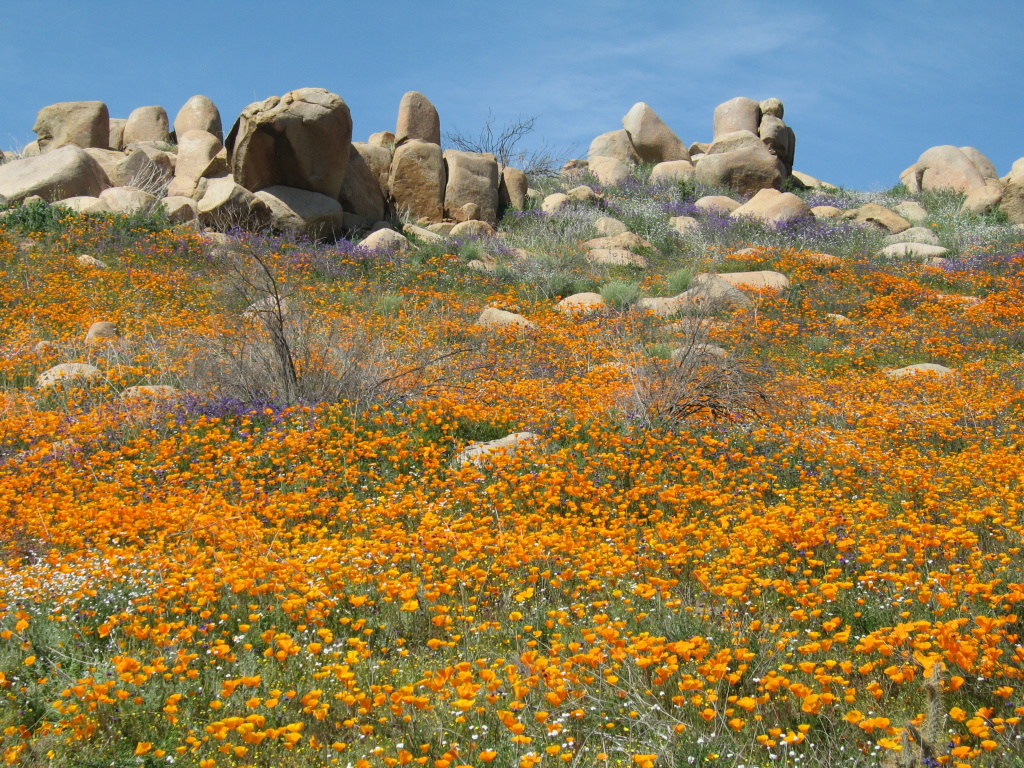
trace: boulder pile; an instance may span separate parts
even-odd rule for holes
[[[139,211],[162,203],[172,221],[197,220],[206,227],[222,230],[237,226],[331,238],[346,232],[367,231],[398,212],[424,225],[475,221],[488,228],[496,224],[502,209],[526,206],[527,177],[516,168],[500,167],[494,154],[441,150],[440,117],[431,102],[420,92],[405,93],[399,105],[395,131],[376,132],[365,142],[353,142],[351,110],[340,96],[320,88],[304,88],[248,105],[224,137],[219,110],[207,96],[195,95],[182,106],[172,123],[162,106],[136,108],[126,119],[111,119],[105,103],[92,101],[58,103],[40,109],[34,129],[38,138],[24,149],[19,159],[5,157],[0,169],[0,208],[37,198],[88,213]]]

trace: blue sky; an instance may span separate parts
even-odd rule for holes
[[[632,0],[523,0],[513,3],[387,0],[370,3],[312,0],[175,2],[50,0],[45,4],[6,0],[0,14],[0,148],[12,149],[30,141],[36,112],[49,103],[76,100],[105,100],[113,117],[125,117],[137,106],[161,103],[172,117],[189,97],[200,92],[216,101],[227,129],[245,104],[300,87],[321,86],[342,95],[352,110],[356,141],[377,130],[393,130],[399,98],[408,90],[423,91],[439,110],[443,129],[476,134],[491,110],[498,125],[536,115],[535,143],[574,147],[581,157],[594,136],[621,127],[621,118],[636,101],[646,101],[686,143],[710,140],[714,106],[735,96],[780,98],[797,136],[796,169],[837,184],[863,190],[890,187],[923,150],[938,144],[972,145],[988,155],[1002,175],[1024,151],[1024,75],[1019,64],[1024,5],[1016,0],[970,3],[947,0],[898,0],[837,3],[775,0]]]

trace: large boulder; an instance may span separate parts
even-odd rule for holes
[[[947,189],[965,193],[973,189],[986,186],[985,178],[970,157],[959,148],[951,145],[943,145],[930,148],[923,153],[915,164],[901,175],[901,180],[912,191]]]
[[[645,102],[639,102],[632,107],[622,120],[623,126],[637,154],[644,163],[659,163],[669,161],[690,159],[686,146],[679,138]]]
[[[590,145],[587,156],[589,160],[595,157],[612,157],[628,164],[634,164],[640,162],[640,158],[632,144],[628,132],[624,129],[603,133],[594,138]]]
[[[618,186],[627,181],[631,177],[630,167],[620,160],[611,157],[595,156],[590,159],[588,163],[589,170],[603,187]]]
[[[728,151],[705,155],[697,165],[696,178],[698,182],[709,186],[730,188],[743,195],[752,195],[760,190],[768,188],[779,188],[786,176],[786,170],[782,160],[771,154],[767,147],[755,137],[756,143]]]
[[[174,154],[160,150],[148,143],[132,144],[127,154],[118,164],[115,173],[111,178],[112,183],[119,186],[132,186],[144,189],[160,196],[164,194],[168,185],[174,176],[177,158]]]
[[[174,133],[179,144],[183,136],[191,131],[202,131],[214,135],[219,141],[223,141],[223,134],[221,117],[218,109],[212,100],[202,95],[194,95],[181,108],[175,117],[173,124]]]
[[[758,133],[762,115],[759,102],[743,97],[737,97],[721,104],[714,110],[713,125],[713,136],[716,141],[721,135],[737,131],[748,131],[756,135]]]
[[[209,180],[205,193],[198,203],[197,210],[200,223],[205,226],[220,230],[226,230],[236,226],[252,230],[257,230],[269,225],[272,218],[271,211],[265,202],[230,177],[224,177]]]
[[[766,223],[779,225],[801,218],[812,218],[812,211],[801,198],[790,192],[785,193],[770,188],[760,190],[748,201],[731,212],[731,217],[736,218],[746,217],[755,218]]]
[[[394,139],[395,145],[398,146],[411,140],[420,140],[440,145],[441,137],[439,116],[435,107],[423,94],[415,91],[410,91],[403,95],[399,108]]]
[[[999,182],[993,182],[982,188],[972,189],[967,195],[961,207],[960,212],[981,215],[989,212],[998,206],[1003,196],[1003,190]]]
[[[773,155],[777,156],[786,167],[788,175],[792,173],[795,151],[795,133],[779,118],[770,115],[762,117],[759,129],[759,137]]]
[[[238,183],[252,192],[271,186],[282,185],[319,192],[337,200],[342,188],[349,159],[352,123],[349,108],[340,96],[321,88],[303,88],[278,97],[274,96],[246,107],[230,131],[225,143],[230,159],[231,170]]]
[[[123,134],[123,142],[125,146],[139,142],[170,142],[170,137],[168,116],[163,106],[144,106],[136,109],[129,115]]]
[[[876,204],[868,203],[844,216],[855,222],[869,224],[886,230],[891,234],[896,234],[904,231],[912,226],[908,221],[893,211]]]
[[[1011,181],[1005,188],[999,206],[999,210],[1005,214],[1011,223],[1018,224],[1024,224],[1024,177],[1019,181]],[[2,188],[0,188],[0,194],[2,194]]]
[[[177,159],[174,178],[168,190],[169,194],[191,197],[200,178],[225,174],[227,169],[222,154],[223,147],[219,139],[213,134],[204,130],[191,130],[179,136]]]
[[[975,148],[971,147],[959,147],[960,151],[967,157],[977,169],[983,178],[995,180],[999,178],[994,164],[983,154]]]
[[[654,184],[663,183],[669,183],[677,181],[686,181],[691,180],[695,176],[696,170],[693,164],[688,160],[677,160],[658,163],[652,170],[649,179],[650,183]]]
[[[343,225],[343,212],[341,204],[337,201],[319,193],[283,186],[272,186],[256,192],[255,197],[266,205],[270,212],[270,226],[276,231],[307,236],[312,239],[331,238],[341,233]]]
[[[388,187],[397,212],[408,215],[415,220],[425,218],[435,222],[443,219],[446,177],[444,160],[440,146],[435,143],[412,139],[396,148],[391,166]]]
[[[393,157],[393,148],[361,142],[353,142],[352,149],[358,152],[375,177],[381,190],[387,190],[389,181],[390,169]],[[350,151],[350,163],[353,158]]]
[[[127,119],[119,118],[109,118],[108,146],[111,150],[124,151],[124,145],[123,136],[125,127],[127,123]]]
[[[66,145],[45,154],[0,164],[0,210],[12,203],[19,203],[28,197],[36,195],[49,202],[71,197],[84,196],[98,197],[109,184],[106,175],[98,163],[83,149],[75,145]]]
[[[67,145],[73,145],[84,148],[93,147],[106,149],[109,145],[109,114],[106,104],[98,101],[82,101],[78,102],[63,102],[47,106],[38,112],[33,130],[37,135],[37,142],[40,152],[45,153]]]
[[[499,205],[501,209],[512,208],[516,210],[525,210],[528,193],[528,180],[524,171],[508,166],[501,168],[501,176],[499,184]]]
[[[362,153],[353,146],[349,156],[349,162],[339,201],[344,211],[360,216],[371,223],[385,219],[389,213],[386,197],[373,170],[363,157]]]
[[[124,186],[126,187],[112,187],[105,190],[99,195],[99,199],[108,206],[111,211],[122,214],[129,214],[149,211],[157,204],[158,198],[152,194],[137,188]]]
[[[447,181],[444,206],[447,215],[454,218],[453,212],[469,203],[474,203],[479,206],[479,213],[475,218],[496,225],[499,199],[499,170],[495,155],[488,153],[473,153],[450,149],[444,151],[443,156],[447,169]]]

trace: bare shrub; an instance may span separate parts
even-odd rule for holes
[[[536,149],[525,150],[519,145],[534,131],[537,117],[521,118],[496,129],[494,115],[490,111],[479,134],[475,137],[456,129],[446,132],[443,136],[445,143],[456,149],[468,152],[494,154],[500,166],[508,166],[520,169],[531,179],[556,176],[566,161],[572,156],[573,148],[557,149],[542,141]]]

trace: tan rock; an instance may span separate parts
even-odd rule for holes
[[[792,172],[793,159],[795,147],[794,142],[795,138],[791,129],[779,118],[771,116],[763,116],[759,128],[758,136],[772,154],[778,157],[786,165],[787,173]]]
[[[93,323],[88,330],[85,339],[88,342],[117,339],[120,335],[116,323],[109,321],[99,321]]]
[[[709,147],[706,155],[717,155],[747,149],[754,150],[767,149],[757,134],[753,132],[742,130],[737,130],[718,135]]]
[[[584,242],[581,246],[585,249],[610,248],[641,249],[646,249],[653,250],[654,246],[647,240],[631,232],[625,231],[617,235],[595,238]]]
[[[339,199],[342,208],[347,212],[353,213],[370,221],[384,220],[392,213],[384,190],[380,185],[375,171],[365,159],[363,154],[354,144],[349,156],[349,161]],[[372,155],[368,148],[367,154]]]
[[[500,455],[511,455],[521,448],[539,440],[539,435],[528,432],[518,432],[497,440],[480,443],[473,443],[467,446],[456,458],[453,462],[453,466],[457,468],[467,463],[479,468],[483,467],[488,460]]]
[[[536,325],[520,314],[510,312],[493,307],[489,307],[484,310],[476,321],[476,325],[483,327],[517,327],[527,329],[535,329]]]
[[[79,196],[57,201],[56,204],[82,215],[110,213],[112,211],[107,204],[98,197],[88,196]]]
[[[120,179],[119,174],[119,166],[126,159],[125,152],[95,148],[85,148],[85,152],[97,162],[102,169],[108,180],[110,186],[118,183]]]
[[[909,228],[910,224],[907,220],[890,210],[876,204],[866,203],[852,213],[847,215],[853,222],[868,223],[887,230],[893,234],[901,232]]]
[[[429,242],[439,242],[444,239],[440,233],[412,224],[405,224],[401,231],[408,237],[413,237],[420,241]],[[444,232],[445,236],[450,232],[452,227]]]
[[[626,225],[620,221],[611,217],[603,216],[594,221],[594,227],[602,236],[613,237],[628,231]]]
[[[186,196],[169,196],[164,198],[160,201],[164,208],[165,214],[169,222],[173,224],[178,224],[195,221],[198,216],[198,203],[190,197]]]
[[[162,197],[167,186],[174,177],[176,162],[175,155],[158,149],[148,144],[133,144],[128,149],[124,159],[119,162],[110,180],[111,184],[117,186],[130,186],[142,189]]]
[[[824,205],[811,207],[811,214],[817,219],[829,219],[834,218],[842,214],[842,210],[834,206]]]
[[[742,308],[750,306],[751,301],[743,292],[723,279],[721,275],[701,273],[694,276],[687,291],[679,295],[680,299],[701,308],[713,309],[719,306],[734,306]]]
[[[123,151],[125,145],[123,139],[124,129],[127,123],[127,119],[121,118],[109,118],[108,145],[110,150]]]
[[[645,297],[638,300],[635,305],[639,311],[652,314],[658,317],[665,318],[670,317],[678,313],[688,306],[688,301],[677,297]]]
[[[737,97],[721,104],[714,110],[713,127],[713,134],[716,141],[721,135],[736,131],[747,131],[757,136],[762,115],[759,102],[743,97]]]
[[[957,147],[949,145],[943,145],[926,150],[917,161],[917,169],[923,169],[920,176],[922,190],[952,189],[956,191],[967,192],[974,188],[985,186],[985,179],[969,157]]]
[[[802,218],[808,218],[812,216],[811,210],[801,198],[790,192],[783,193],[773,189],[761,189],[750,200],[733,211],[730,216],[734,218],[748,217],[758,219],[766,223],[778,225],[783,224]]]
[[[587,157],[588,161],[596,157],[612,157],[628,165],[640,163],[640,158],[632,144],[629,135],[625,129],[600,134],[590,144]]]
[[[108,265],[104,262],[88,254],[83,254],[76,257],[76,262],[83,266],[99,269],[107,269]]]
[[[200,223],[204,226],[224,230],[237,226],[253,230],[268,225],[272,218],[270,210],[265,203],[244,187],[234,181],[232,177],[209,179],[205,193],[198,203],[197,209]]]
[[[404,235],[389,229],[381,229],[372,233],[363,240],[360,244],[362,248],[373,251],[383,251],[404,252],[410,250],[412,246],[411,242]]]
[[[219,156],[224,147],[216,135],[208,131],[196,129],[177,134],[178,139],[177,160],[175,167],[175,176],[194,181],[205,176],[212,176],[224,173],[228,170]]]
[[[915,201],[904,201],[896,206],[895,211],[902,217],[909,222],[915,224],[925,221],[929,217],[926,209],[919,203]]]
[[[723,273],[717,274],[718,278],[737,288],[746,288],[758,290],[768,289],[775,291],[781,291],[789,288],[790,283],[787,277],[778,271],[762,271]]]
[[[999,177],[994,165],[988,158],[975,148],[971,147],[959,147],[960,151],[969,159],[984,179],[997,180]]]
[[[394,133],[390,131],[384,131],[371,134],[368,138],[367,144],[374,146],[387,149],[393,152],[395,146],[396,138]]]
[[[275,231],[304,236],[314,240],[332,238],[340,234],[344,223],[342,206],[338,201],[319,193],[278,185],[255,192],[255,197],[266,205],[270,212],[270,225]]]
[[[37,135],[37,145],[40,153],[46,153],[67,145],[108,149],[110,134],[108,109],[102,101],[82,101],[80,102],[64,102],[50,105],[39,111],[33,130]]]
[[[440,221],[444,214],[444,197],[446,182],[445,165],[440,147],[436,144],[415,139],[411,139],[396,148],[389,175],[389,189],[397,212],[415,220],[424,219]]]
[[[704,155],[697,167],[696,180],[709,186],[728,187],[743,195],[752,195],[762,189],[779,187],[785,177],[785,167],[779,159],[771,154],[758,139],[757,146],[751,146],[726,152]]]
[[[129,214],[149,211],[158,203],[158,197],[134,187],[112,187],[105,190],[99,195],[99,199],[105,203],[113,212],[121,214]]]
[[[700,224],[696,218],[685,216],[679,216],[677,217],[671,217],[668,222],[670,226],[680,235],[688,235],[700,230]]]
[[[954,375],[956,371],[945,366],[932,363],[920,363],[893,370],[887,370],[884,374],[890,378],[903,378],[909,376],[924,374],[929,374],[937,376],[945,376]]]
[[[201,131],[213,135],[220,144],[223,140],[223,131],[221,117],[218,109],[212,100],[202,95],[194,95],[180,109],[175,117],[173,124],[174,132],[179,145],[183,136],[192,131]]]
[[[689,155],[685,144],[679,138],[645,102],[637,102],[622,119],[623,126],[637,154],[644,163],[659,163],[678,160],[689,160]]]
[[[477,238],[492,237],[495,235],[495,231],[489,223],[479,220],[468,220],[456,224],[450,231],[450,236],[456,238],[464,237],[467,238]]]
[[[554,214],[560,212],[566,205],[569,200],[568,196],[563,193],[554,193],[544,198],[541,205],[541,210],[548,214]]]
[[[395,146],[399,146],[411,140],[418,140],[440,145],[441,139],[439,116],[435,107],[423,94],[415,91],[410,91],[403,96],[399,106],[398,115],[394,137]]]
[[[617,247],[589,249],[586,254],[587,260],[594,264],[612,266],[628,266],[640,268],[647,268],[648,264],[645,258],[625,248]]]
[[[784,116],[784,105],[778,98],[770,98],[761,101],[759,105],[762,116],[762,121],[764,116],[770,116],[782,119]]]
[[[109,184],[107,177],[98,163],[83,149],[75,145],[64,145],[45,154],[17,160],[0,165],[0,209],[12,204],[17,204],[34,195],[50,202],[71,197],[86,196],[98,196]]]
[[[174,397],[180,394],[178,389],[169,385],[139,385],[129,387],[122,391],[118,398],[125,400],[164,399]]]
[[[808,255],[808,260],[820,266],[835,266],[842,263],[842,259],[832,254],[820,253],[812,253]]]
[[[101,372],[94,366],[85,363],[72,362],[57,365],[40,374],[37,379],[37,388],[45,389],[69,382],[84,383],[95,381],[101,378]]]
[[[240,185],[253,192],[277,184],[321,193],[335,199],[339,197],[343,185],[351,148],[351,118],[348,106],[340,96],[318,88],[305,88],[252,104],[245,108],[229,133],[225,144],[230,160],[231,171]]]
[[[390,170],[393,158],[393,152],[392,148],[360,142],[353,142],[352,149],[356,151],[369,168],[377,181],[379,187],[383,192],[388,189]]]
[[[623,162],[614,158],[596,156],[588,162],[590,172],[595,176],[602,187],[612,187],[621,185],[629,179],[631,175],[630,168]]]
[[[526,206],[528,187],[528,180],[526,174],[522,171],[512,167],[506,166],[501,169],[501,175],[499,185],[499,207],[503,210],[509,208],[517,210],[524,210]]]
[[[479,207],[478,219],[493,225],[497,223],[497,216],[499,197],[499,170],[495,155],[488,153],[473,153],[449,149],[444,151],[443,156],[447,172],[447,181],[444,193],[444,208],[449,213],[471,202]]]
[[[825,316],[829,321],[838,326],[845,326],[853,324],[851,320],[844,315],[836,313],[827,313]]]
[[[695,202],[695,206],[699,209],[706,212],[716,211],[720,213],[730,213],[740,207],[741,203],[731,198],[719,195],[701,197]]]
[[[1019,225],[1024,223],[1024,177],[1019,181],[1014,180],[1006,185],[998,209],[1005,214],[1011,223]],[[0,184],[0,195],[2,195],[2,184]],[[0,173],[4,170],[0,167]]]
[[[671,183],[679,181],[688,181],[694,178],[697,170],[689,160],[678,160],[659,163],[652,169],[649,179],[650,183],[654,184],[663,183]]]
[[[909,228],[898,233],[889,235],[885,237],[884,242],[887,245],[895,243],[900,243],[909,242],[933,245],[940,245],[939,240],[933,229],[918,226]]]
[[[564,298],[556,304],[556,310],[564,314],[586,314],[601,310],[606,306],[604,299],[599,293],[591,292],[583,292],[568,296]]]
[[[792,170],[791,175],[805,187],[810,189],[833,190],[839,190],[836,186],[818,179],[814,177],[796,170]]]
[[[997,208],[1002,199],[1003,191],[999,186],[986,185],[985,187],[972,189],[967,195],[960,209],[960,213],[972,213],[976,215],[982,215]]]
[[[947,249],[937,245],[911,242],[904,243],[896,243],[886,246],[880,250],[880,254],[892,258],[918,258],[924,260],[928,260],[939,257],[944,257],[948,251]]]
[[[566,193],[568,198],[572,201],[588,205],[597,205],[601,203],[603,198],[590,187],[586,185],[580,185],[570,190]]]
[[[129,116],[123,132],[123,141],[126,146],[133,143],[146,141],[157,142],[170,142],[170,137],[168,116],[163,106],[145,106],[134,109]]]

